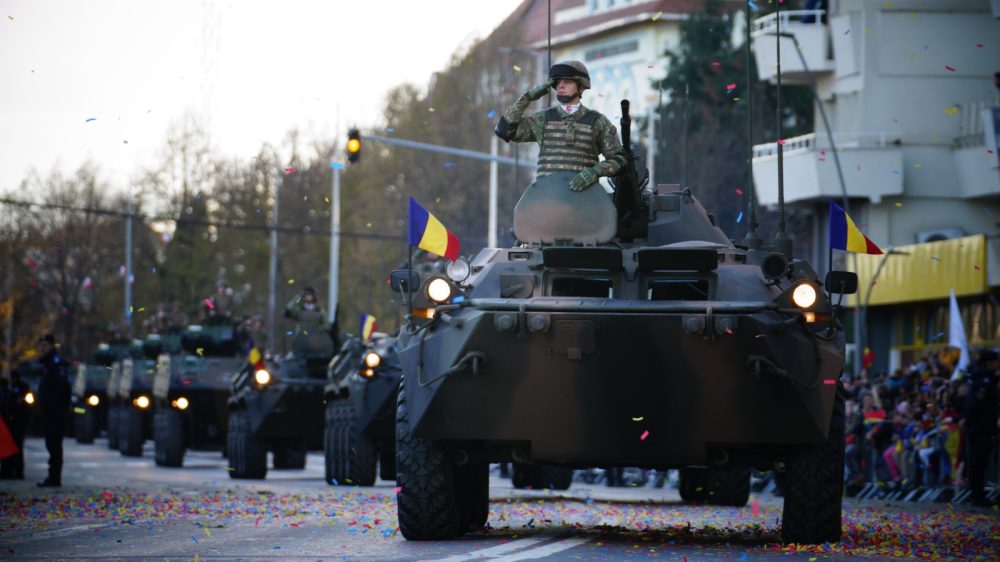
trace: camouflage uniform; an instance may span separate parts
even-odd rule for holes
[[[601,176],[614,176],[625,162],[625,156],[616,128],[606,116],[582,105],[571,115],[559,105],[524,117],[524,112],[533,99],[529,90],[521,95],[504,113],[496,128],[496,134],[507,142],[538,142],[540,147],[537,171],[538,178],[559,171],[579,172],[591,168]],[[579,81],[581,92],[589,87],[589,76],[585,82]],[[599,162],[598,155],[604,155],[605,161]],[[577,65],[586,72],[582,64],[570,62]],[[566,67],[563,63],[552,68]]]

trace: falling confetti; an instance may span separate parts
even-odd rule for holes
[[[513,65],[512,69],[513,67],[514,72],[519,72],[521,71],[521,67],[517,65]]]
[[[901,202],[896,202],[895,205],[898,208],[903,206],[903,203]]]
[[[955,115],[958,111],[958,110],[957,106],[953,106],[944,109],[943,112],[948,115]]]
[[[487,114],[487,118],[491,120],[495,118],[496,114],[497,113],[495,109],[491,109]]]
[[[662,11],[658,11],[657,13],[653,15],[651,19],[652,21],[656,21],[661,17],[663,12]]]
[[[206,298],[202,301],[204,305],[211,310],[215,308],[214,304],[210,298]]]
[[[738,225],[742,220],[743,217],[743,213],[744,212],[740,211],[737,217],[736,222]]]
[[[982,43],[977,43],[977,48],[984,48],[984,44]]]
[[[735,191],[737,195],[742,196],[745,194],[741,188],[735,188]]]
[[[716,67],[720,67],[721,65],[722,64],[718,61],[712,61],[711,66]]]
[[[445,168],[450,169],[458,167],[458,162],[449,161],[445,162],[441,165]]]
[[[387,134],[388,133],[394,133],[395,131],[395,129],[391,127],[390,127],[386,129]]]
[[[945,65],[945,69],[951,72],[955,72],[956,70],[956,68],[949,65]]]
[[[759,504],[756,498],[755,497],[752,501],[751,506],[751,512],[753,517],[757,517],[759,514]]]
[[[850,34],[851,30],[849,29],[848,29],[844,31],[843,35],[845,36],[849,34]]]
[[[285,169],[284,167],[284,172],[288,174],[296,173],[298,171],[296,167],[286,167]]]
[[[940,262],[943,261],[937,256],[930,256],[930,260],[931,259],[935,261]]]
[[[640,440],[644,442],[649,435],[649,431],[647,430],[645,430],[640,436]]]
[[[640,417],[635,417],[631,418],[633,422],[639,422],[644,420],[644,416],[638,416]]]
[[[736,84],[737,83],[727,84],[726,89],[727,91],[731,91],[735,89],[736,88]]]
[[[88,123],[96,121],[96,118],[92,117],[85,119],[86,124],[87,123]]]
[[[752,0],[748,0],[748,5],[753,11],[757,11],[759,9],[756,3]]]
[[[786,144],[786,140],[782,139],[780,140],[778,140],[777,143],[778,145],[782,145],[782,146]]]

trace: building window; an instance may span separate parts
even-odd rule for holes
[[[638,40],[633,40],[625,42],[592,49],[585,52],[584,57],[585,61],[589,62],[595,60],[603,59],[628,53],[638,51]]]

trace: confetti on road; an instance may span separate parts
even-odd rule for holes
[[[640,436],[640,440],[644,442],[649,435],[649,431],[647,430],[645,430]]]

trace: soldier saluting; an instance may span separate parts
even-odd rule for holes
[[[598,111],[583,106],[581,102],[583,91],[590,88],[589,72],[580,61],[568,61],[553,65],[549,72],[549,80],[533,87],[519,97],[501,117],[495,129],[495,134],[506,142],[538,142],[540,147],[537,171],[538,177],[558,172],[579,172],[569,183],[572,191],[581,191],[593,185],[602,176],[615,176],[627,160],[616,129],[609,119]],[[555,89],[560,104],[525,117],[523,112],[531,102],[544,96],[550,88]],[[599,161],[599,155],[604,155],[605,161]]]

